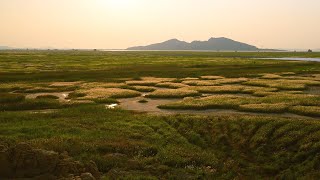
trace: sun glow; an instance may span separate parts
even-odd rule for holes
[[[103,3],[104,1],[106,5],[111,8],[120,9],[129,9],[135,7],[137,2],[136,0],[104,0]]]

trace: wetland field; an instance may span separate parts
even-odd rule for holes
[[[84,163],[92,161],[96,164],[104,179],[300,179],[320,179],[320,62],[312,61],[292,61],[287,58],[320,58],[320,53],[284,52],[149,52],[70,51],[52,51],[0,51],[0,146],[13,146],[19,143],[28,143],[31,147],[61,153],[66,153],[74,159]],[[273,58],[286,58],[280,61]]]

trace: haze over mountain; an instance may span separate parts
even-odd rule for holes
[[[11,47],[5,46],[0,46],[0,50],[13,49]]]
[[[255,46],[240,42],[230,39],[223,37],[219,37],[221,38],[211,38],[207,41],[194,41],[190,43],[176,39],[173,39],[160,43],[153,44],[145,46],[141,46],[131,47],[127,48],[127,50],[199,50],[220,51],[257,51],[260,49]]]

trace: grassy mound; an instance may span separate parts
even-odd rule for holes
[[[179,88],[181,89],[163,89],[157,90],[147,95],[147,97],[152,98],[180,98],[193,96],[197,96],[200,94],[197,91],[185,89],[183,88]]]
[[[88,99],[103,98],[125,98],[136,97],[141,95],[142,94],[138,92],[133,90],[116,88],[103,88],[97,87],[95,88],[84,90],[79,90],[75,92],[78,93],[82,93],[87,95],[82,98]]]

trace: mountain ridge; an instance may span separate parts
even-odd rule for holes
[[[179,40],[175,38],[160,43],[156,43],[144,46],[140,46],[130,47],[125,50],[202,50],[223,51],[259,51],[260,49],[255,46],[248,44],[236,41],[228,38],[223,37],[213,38],[213,37],[206,41],[198,41],[196,40],[189,43],[184,41]]]
[[[1,46],[0,44],[0,50],[2,50],[13,49],[11,47],[7,46]]]

